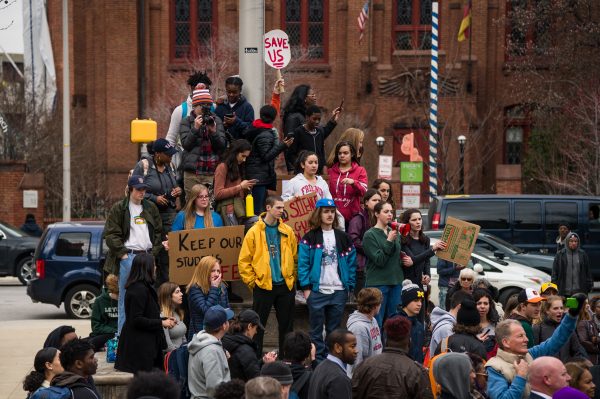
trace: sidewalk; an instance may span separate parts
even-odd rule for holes
[[[84,337],[88,336],[91,330],[90,320],[55,319],[53,320],[25,320],[0,322],[0,356],[3,360],[0,364],[0,373],[3,377],[0,382],[0,398],[21,399],[26,395],[22,388],[22,382],[24,378],[32,369],[35,355],[42,346],[49,332],[60,325],[70,325],[74,327],[78,335]]]

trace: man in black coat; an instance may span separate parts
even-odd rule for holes
[[[590,262],[587,254],[580,247],[580,241],[579,236],[575,233],[571,232],[566,237],[566,247],[557,253],[554,260],[552,272],[552,282],[558,285],[559,295],[564,296],[571,296],[576,293],[581,293],[588,294],[593,287],[593,279],[590,267]]]
[[[97,360],[94,355],[94,351],[92,345],[85,340],[76,339],[66,343],[61,349],[60,357],[60,361],[65,371],[54,378],[51,383],[52,386],[68,388],[72,391],[73,398],[80,399],[100,399],[101,397],[94,384],[92,376],[97,372]]]

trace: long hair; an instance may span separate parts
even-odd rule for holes
[[[239,316],[230,321],[230,324],[228,332],[231,334],[243,334],[247,331],[249,326],[253,325],[252,323],[239,320]]]
[[[304,115],[306,110],[305,100],[311,90],[311,86],[306,84],[302,84],[295,87],[289,99],[285,105],[283,109],[283,114],[284,132],[285,130],[285,121],[289,114],[298,112]]]
[[[127,288],[131,285],[136,282],[141,281],[145,282],[151,285],[154,284],[154,278],[155,260],[154,256],[148,253],[140,253],[135,256],[132,263],[130,273],[125,285],[125,288]]]
[[[408,224],[412,214],[417,213],[422,216],[421,212],[418,209],[414,208],[410,208],[403,212],[402,216],[401,217],[401,222],[405,224]],[[418,234],[418,239],[421,244],[425,244],[427,240],[427,238],[424,233],[423,230],[423,225],[422,227]],[[409,236],[403,237],[402,236],[402,241],[404,244],[408,242],[410,235]]]
[[[309,223],[311,230],[316,230],[320,228],[322,223],[321,214],[322,216],[322,210],[326,208],[327,207],[321,207],[314,209],[311,214],[309,219]],[[338,219],[334,215],[333,225],[331,226],[335,229],[338,229],[339,225]]]
[[[376,189],[371,188],[366,191],[363,197],[363,205],[365,210],[367,210],[368,214],[369,223],[369,227],[373,227],[376,223],[376,219],[374,210],[370,210],[366,205],[369,200],[375,195],[379,195],[381,197],[379,193]]]
[[[350,142],[348,141],[339,141],[336,145],[334,149],[334,155],[333,162],[331,165],[327,165],[330,166],[334,164],[339,163],[339,158],[338,154],[341,148],[345,146],[349,147],[351,155],[351,163],[357,163],[358,165],[358,160],[356,147]]]
[[[208,189],[205,185],[201,184],[196,184],[191,188],[191,193],[183,209],[185,218],[184,219],[185,221],[184,226],[186,230],[194,229],[196,217],[196,208],[195,201],[201,193],[201,192],[206,191],[208,196]],[[205,228],[215,227],[214,226],[212,217],[212,213],[210,209],[210,200],[209,204],[204,211],[204,224]]]
[[[480,299],[484,297],[488,298],[489,304],[489,308],[488,312],[486,316],[488,321],[493,324],[498,324],[500,318],[495,306],[495,302],[491,293],[491,292],[486,289],[482,288],[474,289],[472,296],[473,296],[473,300],[477,303]]]
[[[173,313],[177,313],[181,321],[184,319],[184,313],[182,309],[178,305],[174,304],[172,300],[172,296],[175,291],[179,286],[172,282],[164,282],[159,288],[158,293],[158,297],[160,309],[161,313],[166,317],[170,317]]]
[[[196,267],[193,275],[191,280],[186,288],[186,293],[189,293],[190,289],[194,286],[198,286],[205,295],[209,293],[211,285],[210,281],[210,277],[211,271],[215,263],[219,263],[215,257],[211,256],[204,256]]]
[[[316,153],[312,151],[304,150],[299,153],[294,166],[295,166],[295,171],[294,169],[295,174],[302,173],[304,173],[304,167],[301,165],[305,163],[305,162],[309,156],[313,156],[313,155],[318,157]]]
[[[231,182],[241,179],[245,176],[245,162],[239,165],[237,159],[238,154],[248,151],[251,151],[252,145],[247,140],[243,139],[239,139],[232,142],[229,148],[223,156],[221,161],[227,166],[227,179]]]
[[[379,190],[379,186],[383,183],[387,184],[389,188],[388,200],[386,202],[390,203],[394,209],[396,208],[393,199],[392,185],[390,181],[386,179],[376,179],[373,183],[371,187],[375,189]]]
[[[541,312],[541,319],[547,321],[548,317],[547,313],[551,307],[553,302],[559,301],[563,304],[563,298],[560,296],[556,295],[552,295],[547,297],[545,301],[542,301]]]
[[[34,359],[34,370],[29,373],[23,380],[23,390],[31,393],[40,388],[45,379],[46,363],[52,363],[59,349],[52,347],[48,347],[38,351]]]
[[[360,163],[363,153],[361,149],[360,143],[364,141],[365,134],[362,130],[355,128],[347,128],[342,134],[338,140],[338,142],[347,142],[351,143],[354,147],[356,151],[357,155],[357,163]],[[326,162],[329,167],[335,163],[334,159],[337,154],[337,150],[332,149],[327,158]]]

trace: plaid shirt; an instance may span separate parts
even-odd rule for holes
[[[206,128],[203,128],[202,137],[200,148],[200,153],[198,159],[196,163],[196,169],[195,173],[198,175],[214,175],[217,166],[219,162],[219,157],[213,150],[209,134]]]

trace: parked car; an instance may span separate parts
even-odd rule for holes
[[[35,268],[33,260],[33,255],[40,238],[30,236],[16,227],[4,222],[0,222],[0,276],[16,276],[24,286],[32,279],[35,273]]]
[[[44,232],[35,251],[34,258],[36,266],[36,277],[31,280],[27,288],[27,293],[34,302],[53,304],[58,307],[63,303],[68,317],[84,319],[91,317],[92,305],[101,291],[102,281],[102,268],[105,258],[106,250],[103,246],[102,234],[104,227],[104,222],[63,222],[49,225]]]
[[[540,285],[551,280],[551,276],[546,273],[522,264],[511,261],[497,259],[493,260],[474,250],[467,267],[474,269],[476,265],[481,265],[482,269],[479,275],[487,278],[499,291],[499,301],[503,306],[511,296],[526,288],[533,288],[539,291]],[[439,293],[438,283],[437,266],[438,258],[435,256],[431,258],[431,293],[429,299],[437,305]],[[431,238],[432,244],[440,240],[435,238]]]
[[[551,275],[554,258],[554,256],[547,255],[539,253],[530,253],[498,237],[488,233],[480,232],[477,239],[474,250],[479,254],[493,260],[499,259],[513,261],[539,270]],[[425,234],[430,237],[440,239],[443,231],[438,230],[426,231]]]

